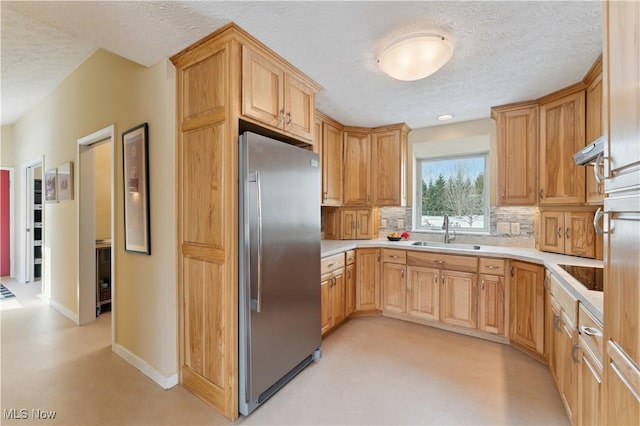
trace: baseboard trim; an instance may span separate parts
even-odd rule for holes
[[[45,299],[48,303],[48,304],[68,318],[72,321],[77,325],[79,325],[79,320],[78,315],[63,305],[59,303],[52,299]]]
[[[159,371],[142,359],[119,344],[115,344],[113,345],[115,353],[121,357],[126,361],[151,379],[164,389],[169,389],[178,384],[178,373],[174,374],[168,377],[163,376]]]

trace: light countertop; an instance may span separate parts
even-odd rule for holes
[[[568,273],[557,265],[562,264],[592,267],[603,267],[603,261],[545,252],[530,248],[524,248],[484,245],[478,250],[451,248],[412,246],[415,240],[392,242],[385,238],[374,240],[321,240],[321,255],[324,257],[357,248],[373,248],[377,247],[445,253],[464,255],[473,255],[483,257],[495,257],[506,258],[544,265],[557,280],[575,297],[602,323],[603,319],[603,292],[589,290]]]

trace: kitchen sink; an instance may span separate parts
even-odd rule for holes
[[[469,244],[461,244],[453,243],[455,244],[448,243],[450,244],[431,242],[417,241],[412,243],[412,245],[416,246],[437,248],[442,249],[451,249],[474,250],[480,250],[481,246],[477,245]]]

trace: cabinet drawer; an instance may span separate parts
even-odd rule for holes
[[[321,259],[321,274],[325,274],[333,271],[340,268],[344,267],[345,263],[345,257],[344,253],[340,253],[335,255],[326,257]]]
[[[553,297],[574,325],[578,323],[577,319],[578,303],[577,299],[572,296],[557,280],[555,277],[551,276],[551,293]]]
[[[603,328],[602,324],[592,316],[584,306],[580,303],[579,308],[579,317],[578,326],[581,337],[586,343],[589,348],[597,357],[599,362],[602,363],[603,351]]]
[[[466,256],[449,255],[445,254],[410,251],[407,254],[407,264],[411,266],[417,266],[452,270],[468,272],[477,272],[478,262],[478,258],[474,257]]]
[[[382,258],[383,262],[394,263],[406,264],[406,250],[386,249],[382,249]]]
[[[346,261],[346,265],[350,265],[354,263],[355,261],[355,250],[350,250],[345,253]]]
[[[483,274],[500,275],[505,275],[505,260],[503,259],[479,258],[479,273]]]

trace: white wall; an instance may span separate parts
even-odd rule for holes
[[[445,125],[414,129],[409,133],[408,148],[408,188],[409,204],[411,204],[415,193],[414,183],[415,179],[414,170],[415,159],[430,152],[443,155],[446,151],[453,155],[479,148],[475,144],[483,145],[489,140],[489,190],[490,204],[495,206],[497,179],[497,142],[495,121],[489,118],[483,119]]]
[[[175,134],[175,68],[167,59],[150,68],[143,67],[103,50],[98,50],[78,68],[55,90],[14,125],[14,161],[17,166],[44,154],[46,171],[70,160],[77,166],[77,140],[111,124],[116,126],[115,231],[119,238],[114,248],[116,300],[115,344],[147,366],[147,372],[169,378],[177,374],[176,292]],[[151,256],[124,252],[122,153],[121,133],[143,122],[149,122]],[[45,280],[50,284],[52,300],[71,313],[78,314],[77,289],[77,200],[78,176],[74,175],[74,198],[72,202],[45,205]],[[24,191],[24,176],[17,180],[16,191]],[[23,219],[24,210],[16,215]]]

